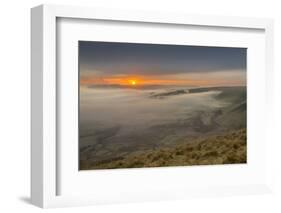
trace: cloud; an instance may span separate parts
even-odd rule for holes
[[[92,79],[92,81],[101,82],[105,79],[114,78],[128,78],[136,76],[140,77],[160,80],[167,79],[191,79],[199,81],[201,79],[212,81],[219,81],[224,82],[229,81],[246,82],[246,76],[247,49],[243,48],[211,47],[174,45],[142,44],[125,43],[103,42],[79,42],[79,50],[80,78],[87,80]]]

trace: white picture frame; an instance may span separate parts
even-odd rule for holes
[[[272,116],[271,111],[273,102],[271,93],[273,86],[273,21],[270,19],[266,19],[231,17],[223,17],[166,13],[156,13],[144,11],[129,11],[68,6],[42,5],[31,9],[31,39],[32,43],[31,50],[32,61],[31,65],[32,81],[31,95],[32,99],[31,108],[31,141],[31,200],[33,204],[44,208],[70,206],[99,204],[102,203],[135,202],[149,200],[179,199],[190,197],[223,195],[248,194],[270,192],[270,161],[266,161],[264,166],[258,170],[259,173],[263,173],[264,177],[253,184],[246,183],[224,184],[218,186],[200,187],[199,183],[195,183],[193,188],[184,187],[180,189],[172,186],[167,188],[163,188],[154,193],[147,191],[140,193],[133,194],[133,192],[128,193],[121,196],[115,191],[111,197],[108,192],[99,197],[98,194],[94,196],[86,194],[72,195],[58,194],[58,184],[61,184],[59,176],[61,168],[58,164],[59,155],[57,141],[58,137],[57,126],[57,105],[58,99],[57,92],[58,84],[60,83],[57,79],[57,22],[59,18],[70,19],[105,20],[122,22],[143,23],[150,23],[163,25],[212,27],[224,28],[228,30],[241,29],[247,29],[262,30],[264,34],[264,63],[265,67],[262,71],[266,78],[261,80],[266,87],[262,87],[261,91],[265,96],[265,108],[268,112],[263,121],[263,126],[266,130],[262,136],[265,140],[261,142],[263,147],[269,146],[270,142],[269,132],[271,128],[271,122]],[[180,174],[185,168],[170,171]],[[145,173],[152,173],[152,169]],[[261,155],[266,155],[265,150]],[[176,177],[171,176],[172,179]]]

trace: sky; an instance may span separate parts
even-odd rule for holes
[[[175,85],[198,86],[242,86],[246,85],[246,72],[247,48],[212,47],[198,46],[174,45],[146,44],[107,42],[79,41],[79,59],[80,85],[129,85],[133,86],[142,85]]]

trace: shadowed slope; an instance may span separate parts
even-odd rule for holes
[[[101,169],[124,168],[133,168],[152,167],[175,166],[203,165],[226,164],[247,163],[246,154],[246,129],[240,129],[242,130],[233,131],[226,134],[199,139],[181,144],[172,148],[161,148],[144,152],[136,152],[124,157],[113,159],[106,161],[96,162],[80,161],[80,169]]]

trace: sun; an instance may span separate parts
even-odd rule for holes
[[[130,83],[132,85],[136,85],[136,81],[135,80],[131,80]]]

